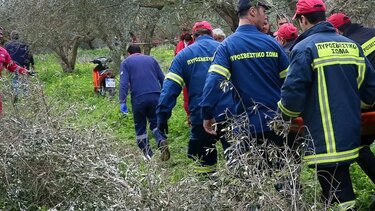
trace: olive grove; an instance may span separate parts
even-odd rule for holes
[[[237,0],[130,0],[126,1],[118,0],[69,0],[65,1],[49,0],[9,0],[1,2],[2,27],[8,32],[15,29],[21,32],[24,39],[30,43],[34,49],[43,52],[52,50],[59,59],[64,72],[74,72],[78,48],[82,42],[90,43],[95,39],[101,39],[111,51],[111,56],[118,68],[121,57],[125,52],[126,47],[131,40],[130,33],[134,34],[142,44],[145,53],[149,54],[150,50],[154,45],[166,42],[174,43],[175,39],[183,28],[190,28],[194,22],[204,19],[209,21],[216,27],[222,28],[229,34],[237,28],[238,18],[235,11]],[[374,0],[327,0],[328,13],[340,11],[346,12],[356,21],[369,25],[374,25],[374,20],[368,17],[374,16]],[[268,0],[273,7],[269,13],[271,25],[277,14],[285,14],[291,18],[294,11],[296,0]]]

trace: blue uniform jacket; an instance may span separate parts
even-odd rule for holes
[[[240,114],[246,109],[250,122],[254,127],[250,127],[253,133],[259,133],[263,131],[269,131],[265,114],[272,118],[277,108],[277,103],[280,98],[280,92],[287,69],[289,63],[288,58],[281,46],[271,37],[262,33],[253,25],[243,25],[237,28],[236,32],[224,40],[218,48],[211,66],[204,90],[203,99],[201,103],[202,109],[202,114],[206,120],[212,118],[212,109],[219,98],[220,94],[219,84],[225,80],[230,80],[234,86],[236,109],[236,113]],[[258,104],[254,110],[255,103]]]
[[[375,28],[371,28],[363,27],[362,25],[358,24],[352,24],[344,31],[343,35],[351,39],[361,45],[365,55],[369,60],[373,67],[375,68]]]
[[[202,94],[208,70],[211,64],[215,52],[219,42],[215,41],[211,36],[205,35],[199,37],[194,41],[196,42],[180,51],[174,59],[164,82],[157,109],[158,122],[165,122],[170,118],[172,110],[176,103],[176,99],[181,92],[183,86],[186,85],[188,92],[189,103],[188,107],[190,114],[191,123],[195,125],[202,124],[203,120],[201,114],[201,109],[199,105],[202,99]],[[217,112],[213,112],[215,116],[222,112],[227,108],[231,108],[233,105],[232,97],[230,93],[223,94],[221,91],[220,95],[221,101],[215,104],[215,108]]]
[[[361,123],[360,114],[361,98],[365,103],[372,104],[375,100],[375,73],[359,45],[344,36],[337,35],[331,24],[327,22],[321,22],[305,32],[296,40],[296,44],[291,53],[291,62],[287,76],[281,92],[281,100],[278,104],[281,111],[288,116],[295,117],[301,115],[314,141],[309,142],[309,152],[305,158],[309,165],[316,165],[332,166],[338,163],[351,163],[358,155]]]
[[[152,94],[158,97],[160,93],[162,83],[164,79],[164,75],[157,61],[153,57],[146,55],[136,53],[131,55],[124,60],[121,64],[120,69],[120,80],[119,95],[119,99],[121,103],[126,102],[129,87],[130,85],[131,97],[132,101],[141,99],[146,101],[148,94]]]

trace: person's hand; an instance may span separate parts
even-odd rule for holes
[[[126,103],[121,103],[120,106],[120,112],[125,115],[129,114],[128,113],[128,109],[126,105]]]
[[[203,122],[203,126],[205,130],[208,134],[215,135],[217,135],[215,125],[216,122],[214,118],[209,120],[204,120]]]
[[[30,70],[26,70],[26,74],[29,76],[35,76],[35,72],[31,69]]]
[[[168,123],[166,122],[158,122],[158,125],[157,126],[160,131],[164,134],[168,134]]]

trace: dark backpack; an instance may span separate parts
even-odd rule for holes
[[[31,57],[28,45],[22,42],[18,41],[11,41],[5,45],[5,49],[7,50],[11,57],[13,61],[17,63],[20,66],[27,66],[30,62],[30,57]]]

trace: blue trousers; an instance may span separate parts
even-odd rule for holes
[[[217,150],[215,145],[216,141],[216,136],[211,135],[205,132],[205,131],[202,124],[192,124],[191,127],[190,134],[190,138],[188,148],[188,157],[193,159],[195,160],[199,160],[201,165],[204,166],[211,166],[216,164],[217,162]]]
[[[159,99],[159,94],[151,94],[147,95],[143,95],[132,100],[132,108],[135,128],[137,144],[140,149],[147,152],[152,157],[152,151],[150,147],[146,127],[147,129],[147,122],[148,120],[150,130],[151,130],[156,141],[157,146],[159,147],[161,141],[167,139],[163,135],[158,129],[157,126],[156,107],[158,103]]]

